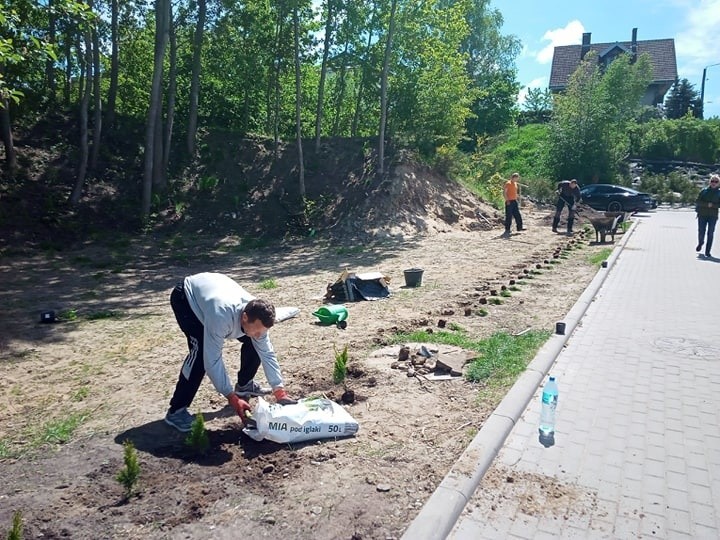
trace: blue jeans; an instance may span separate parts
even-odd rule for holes
[[[704,243],[705,245],[705,255],[709,257],[714,237],[714,232],[718,217],[708,217],[698,216],[698,252]],[[706,231],[707,229],[707,238],[705,241]]]

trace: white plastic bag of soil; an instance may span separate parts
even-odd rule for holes
[[[287,405],[270,404],[259,396],[257,405],[252,414],[256,426],[242,429],[246,434],[257,441],[265,439],[279,443],[294,443],[311,440],[342,437],[354,435],[359,430],[359,424],[342,406],[331,400],[324,398],[312,398],[300,399],[297,404]]]

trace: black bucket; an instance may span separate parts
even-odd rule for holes
[[[424,270],[417,268],[413,268],[404,270],[405,283],[407,287],[417,287],[421,286],[422,282],[422,278]]]

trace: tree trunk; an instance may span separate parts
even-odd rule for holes
[[[191,85],[189,99],[190,99],[187,140],[187,149],[190,156],[194,156],[196,142],[198,117],[199,97],[201,58],[203,39],[204,27],[206,15],[206,0],[198,0],[198,18],[194,36],[192,68]]]
[[[388,76],[393,37],[395,25],[395,17],[397,4],[397,0],[392,0],[386,46],[384,54],[383,66],[381,78],[381,83],[380,120],[378,146],[378,172],[381,176],[384,172],[385,131],[387,118],[387,92]]]
[[[161,191],[166,184],[166,171],[162,169],[164,154],[164,127],[163,118],[162,95],[160,96],[160,105],[156,111],[157,117],[155,123],[153,158],[152,193],[157,193]]]
[[[358,85],[358,89],[356,99],[356,103],[351,128],[351,136],[354,137],[357,135],[359,119],[360,118],[364,87],[368,69],[368,65],[372,44],[373,34],[372,30],[376,12],[376,7],[374,4],[371,20],[365,51],[365,59],[361,75],[361,79]]]
[[[48,87],[49,95],[51,104],[56,102],[57,83],[55,75],[55,60],[48,55],[46,62],[46,80]],[[48,33],[47,38],[49,44],[54,45],[56,42],[56,17],[54,7],[54,0],[48,0]]]
[[[91,93],[92,61],[92,39],[90,35],[91,30],[86,30],[85,35],[85,45],[84,58],[79,58],[80,65],[84,65],[83,69],[85,73],[84,81],[85,87],[82,92],[82,98],[80,104],[80,138],[79,147],[80,151],[78,171],[76,181],[68,202],[72,206],[77,205],[80,200],[86,176],[88,163],[88,115],[89,101]],[[78,47],[78,51],[82,50]]]
[[[144,163],[143,185],[141,207],[141,216],[144,221],[149,217],[151,207],[153,176],[159,172],[153,169],[155,154],[156,140],[155,142],[157,120],[159,116],[158,112],[161,108],[163,68],[163,60],[166,44],[167,31],[166,24],[167,12],[166,3],[170,0],[155,0],[156,24],[154,60],[154,64],[149,107],[148,111],[145,136]]]
[[[343,103],[345,98],[346,82],[347,66],[348,62],[347,61],[349,46],[349,40],[346,40],[342,58],[342,62],[339,71],[337,86],[338,89],[336,94],[335,105],[335,114],[331,131],[332,136],[338,136],[340,128],[340,123]]]
[[[299,23],[298,8],[296,4],[293,11],[294,48],[295,64],[295,72],[296,102],[295,107],[296,111],[296,138],[298,155],[299,177],[299,191],[301,199],[304,201],[306,193],[304,174],[304,162],[302,140],[301,105],[301,98],[302,94],[301,85],[301,72],[300,57],[299,34]]]
[[[167,111],[164,138],[163,149],[162,169],[163,173],[163,183],[161,187],[164,189],[167,187],[167,174],[169,169],[170,149],[173,131],[175,105],[176,99],[177,75],[177,38],[174,25],[172,11],[172,5],[168,2],[168,7],[170,11],[168,18],[169,41],[170,53],[167,98]]]
[[[94,112],[93,119],[93,131],[92,150],[90,160],[90,170],[96,172],[101,142],[102,130],[102,107],[101,84],[100,55],[100,46],[98,32],[98,28],[94,27],[92,34],[93,81]]]
[[[114,127],[116,110],[116,104],[118,88],[119,64],[119,25],[118,21],[119,17],[119,12],[118,0],[111,0],[111,54],[110,81],[106,111],[106,124],[108,131]]]
[[[76,46],[75,48],[77,52],[78,56],[78,65],[79,69],[78,84],[78,101],[82,101],[83,97],[83,93],[85,86],[85,79],[87,75],[87,71],[90,67],[90,63],[86,64],[82,53],[83,49],[80,38],[81,34],[78,33],[77,37]],[[72,81],[72,74],[71,79]]]
[[[323,51],[323,57],[321,67],[320,78],[318,88],[318,96],[316,112],[315,141],[315,153],[319,152],[322,128],[323,112],[324,91],[328,60],[330,48],[332,41],[332,23],[334,0],[327,0],[327,14],[325,28],[325,33]]]
[[[71,102],[71,90],[73,67],[72,55],[71,38],[69,28],[64,41],[65,70],[64,77],[63,98],[65,107],[69,107]]]
[[[279,143],[279,130],[280,100],[281,86],[280,77],[282,66],[281,45],[283,21],[285,14],[282,5],[278,6],[275,48],[275,55],[273,85],[273,125],[272,125],[274,145],[273,146],[275,155],[277,154]]]
[[[12,171],[17,167],[17,161],[16,152],[14,146],[10,115],[10,104],[9,99],[5,98],[0,103],[0,135],[2,138],[6,158],[5,163],[7,170]]]

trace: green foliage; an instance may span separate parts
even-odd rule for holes
[[[660,202],[685,205],[694,203],[700,190],[696,183],[685,175],[677,171],[673,171],[668,174],[644,174],[641,178],[639,188],[643,191],[653,194]]]
[[[94,320],[113,319],[121,318],[122,314],[121,313],[109,310],[102,310],[100,311],[92,312],[86,315],[87,320]]]
[[[675,120],[655,120],[636,126],[633,130],[632,142],[633,140],[632,152],[635,156],[647,159],[669,159],[708,163],[714,163],[720,160],[720,121],[711,120],[707,121],[701,120],[689,114]]]
[[[23,540],[23,535],[22,512],[18,510],[14,512],[13,516],[12,525],[10,530],[7,536],[7,540]]]
[[[213,175],[208,176],[204,176],[199,179],[198,186],[198,190],[205,192],[211,192],[215,190],[219,184],[219,180],[217,176]]]
[[[542,89],[540,88],[528,88],[523,106],[523,110],[520,115],[519,122],[522,125],[534,123],[546,123],[550,119],[553,106],[553,95],[549,88]]]
[[[274,289],[278,287],[276,280],[273,278],[269,278],[262,281],[259,286],[262,289],[268,290],[270,289]]]
[[[674,83],[665,99],[665,114],[668,119],[677,119],[689,115],[698,118],[703,118],[702,105],[699,94],[694,88],[692,84],[684,77]]]
[[[551,122],[545,163],[551,177],[556,180],[575,178],[582,184],[599,181],[610,182],[615,180],[620,171],[620,166],[630,149],[630,128],[641,109],[640,101],[651,78],[651,65],[648,56],[643,54],[633,63],[627,53],[618,57],[602,72],[598,64],[597,54],[589,53],[571,77],[565,93],[556,97],[553,118]]]
[[[62,311],[58,315],[58,319],[62,321],[72,321],[77,320],[78,316],[77,310],[73,309],[67,309]]]
[[[488,144],[489,152],[499,164],[502,174],[508,176],[514,172],[519,172],[522,178],[520,183],[526,183],[527,178],[537,178],[546,176],[546,172],[543,168],[543,153],[547,143],[549,134],[549,127],[545,124],[530,124],[509,129],[490,144]]]
[[[341,352],[334,347],[334,351],[335,357],[333,373],[333,380],[335,384],[340,384],[345,380],[347,375],[348,353],[348,348],[346,344]]]
[[[123,444],[124,454],[124,468],[119,471],[115,478],[125,489],[124,495],[126,500],[133,496],[140,474],[140,466],[137,457],[136,450],[131,440],[125,440]]]
[[[209,436],[205,428],[203,415],[201,413],[197,413],[192,423],[190,431],[185,440],[185,444],[191,448],[196,454],[205,454],[210,446]]]

